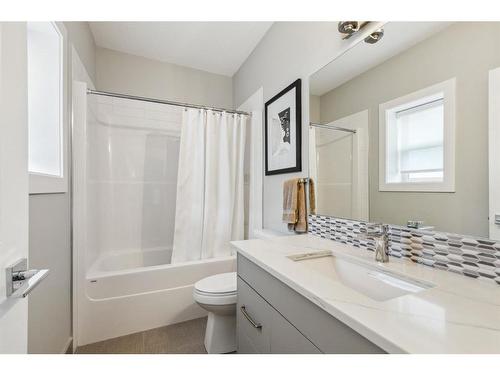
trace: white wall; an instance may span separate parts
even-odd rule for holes
[[[96,78],[96,48],[94,38],[89,26],[88,22],[63,22],[67,30],[69,39],[77,52],[81,61],[85,67],[90,78],[95,82]]]
[[[79,54],[74,45],[73,45],[71,49],[71,73],[73,82],[78,81],[86,83],[87,87],[91,89],[95,89],[95,79],[90,76],[88,67],[82,61]]]
[[[311,74],[330,61],[341,51],[347,48],[359,40],[364,34],[353,40],[342,41],[339,36],[336,22],[276,22],[270,29],[233,78],[233,101],[236,107],[246,100],[252,94],[262,86],[264,91],[264,101],[268,100],[298,78],[302,78],[302,114],[303,118],[302,135],[302,173],[268,176],[264,177],[264,228],[285,232],[286,228],[281,221],[282,207],[282,185],[285,180],[297,176],[306,176],[308,161],[308,127],[304,125],[309,121],[309,96],[308,79]]]
[[[97,79],[96,84],[98,90],[176,101],[214,106],[228,108],[232,108],[232,81],[231,77],[210,73],[177,65],[149,59],[124,53],[103,48],[97,48],[96,57]]]

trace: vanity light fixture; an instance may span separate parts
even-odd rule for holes
[[[345,39],[344,40],[348,39],[352,36],[368,23],[367,21],[340,21],[338,24],[338,30],[342,35],[342,39]]]
[[[381,40],[384,35],[384,31],[383,29],[379,29],[369,35],[364,39],[365,42],[369,44],[374,44]]]
[[[360,26],[358,21],[340,21],[338,24],[338,29],[339,33],[344,34],[343,39],[347,39],[359,30]]]

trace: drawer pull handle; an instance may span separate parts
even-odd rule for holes
[[[251,317],[246,310],[245,304],[240,307],[240,309],[245,318],[250,322],[253,327],[260,330],[261,328],[262,330],[262,325],[258,323],[255,322]]]

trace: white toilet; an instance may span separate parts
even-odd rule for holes
[[[206,350],[209,354],[216,353],[226,353],[236,351],[236,314],[237,292],[237,279],[236,272],[213,275],[203,279],[195,283],[193,292],[194,300],[203,308],[208,311],[208,318],[204,342]]]

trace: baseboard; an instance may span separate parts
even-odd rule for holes
[[[68,340],[63,349],[61,352],[61,354],[74,354],[74,349],[72,343],[73,345],[73,338],[71,337],[69,337]]]

